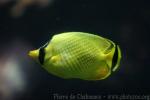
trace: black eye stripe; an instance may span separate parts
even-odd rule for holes
[[[40,48],[39,53],[39,60],[40,64],[43,64],[44,62],[45,52],[44,48]]]
[[[42,64],[43,66],[45,55],[45,47],[49,44],[47,43],[42,47],[40,48],[39,53],[39,59],[38,57],[40,64]]]
[[[118,49],[116,45],[115,47],[115,51],[112,62],[112,65],[111,69],[113,70],[113,69],[117,63],[118,55]]]

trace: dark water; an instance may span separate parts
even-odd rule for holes
[[[74,79],[66,80],[53,76],[49,74],[36,63],[32,61],[26,65],[33,68],[30,70],[25,70],[25,74],[27,83],[26,87],[23,93],[18,97],[14,96],[20,100],[51,100],[56,99],[64,100],[68,98],[71,94],[77,97],[82,94],[85,95],[101,96],[102,98],[109,99],[108,96],[116,94],[117,95],[127,94],[131,95],[134,94],[139,96],[144,95],[150,94],[150,60],[149,53],[150,49],[149,45],[150,23],[150,2],[146,1],[133,1],[111,0],[107,1],[97,0],[57,0],[52,4],[45,8],[40,9],[33,6],[29,7],[25,13],[21,17],[15,18],[9,14],[9,10],[13,3],[10,3],[0,8],[0,35],[1,54],[7,53],[4,48],[9,49],[10,45],[13,41],[20,40],[31,46],[24,52],[27,52],[28,50],[37,48],[44,44],[53,34],[61,32],[74,31],[80,31],[94,33],[110,39],[119,44],[122,51],[122,60],[120,68],[115,72],[108,78],[104,80],[98,81],[86,81]],[[19,48],[19,52],[23,52],[21,48],[17,47]],[[53,95],[63,95],[58,97]],[[25,48],[22,44],[22,48],[25,49]],[[10,49],[9,52],[13,52]],[[30,60],[30,58],[26,58]],[[13,47],[13,45],[10,46]],[[32,63],[32,65],[29,64]]]

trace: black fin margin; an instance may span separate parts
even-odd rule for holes
[[[115,66],[116,66],[118,58],[118,49],[116,44],[115,49],[114,55],[112,61],[112,65],[111,69],[112,71]]]

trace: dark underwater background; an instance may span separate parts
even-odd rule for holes
[[[117,95],[114,100],[122,95],[128,95],[132,96],[136,95],[140,97],[144,95],[149,100],[150,98],[150,51],[150,8],[150,1],[143,0],[139,1],[131,0],[54,0],[47,2],[49,0],[43,0],[46,2],[45,5],[36,4],[32,3],[28,6],[24,6],[24,8],[18,8],[16,10],[12,10],[15,5],[17,5],[15,0],[1,0],[0,3],[0,100],[66,100],[66,97],[72,95],[76,96],[77,100],[79,95],[98,96],[103,97],[100,99],[114,99],[108,97],[112,96]],[[122,57],[121,64],[118,70],[105,80],[95,81],[87,81],[76,79],[69,79],[67,80],[59,78],[48,73],[37,63],[27,56],[28,51],[34,49],[38,48],[44,44],[55,34],[62,32],[67,32],[70,31],[76,31],[87,32],[99,35],[110,39],[120,46],[122,53]],[[53,95],[62,95],[58,97]],[[20,13],[18,13],[20,9],[22,9]]]

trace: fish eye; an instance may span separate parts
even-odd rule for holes
[[[40,48],[39,53],[39,59],[38,57],[40,64],[42,64],[43,66],[45,55],[45,47],[47,47],[48,43],[48,41],[45,45]]]
[[[115,51],[112,62],[112,68],[111,69],[113,70],[117,63],[118,57],[118,49],[116,44],[115,49]]]
[[[40,64],[43,64],[44,62],[45,53],[45,49],[44,48],[40,48],[39,53],[39,60]]]

